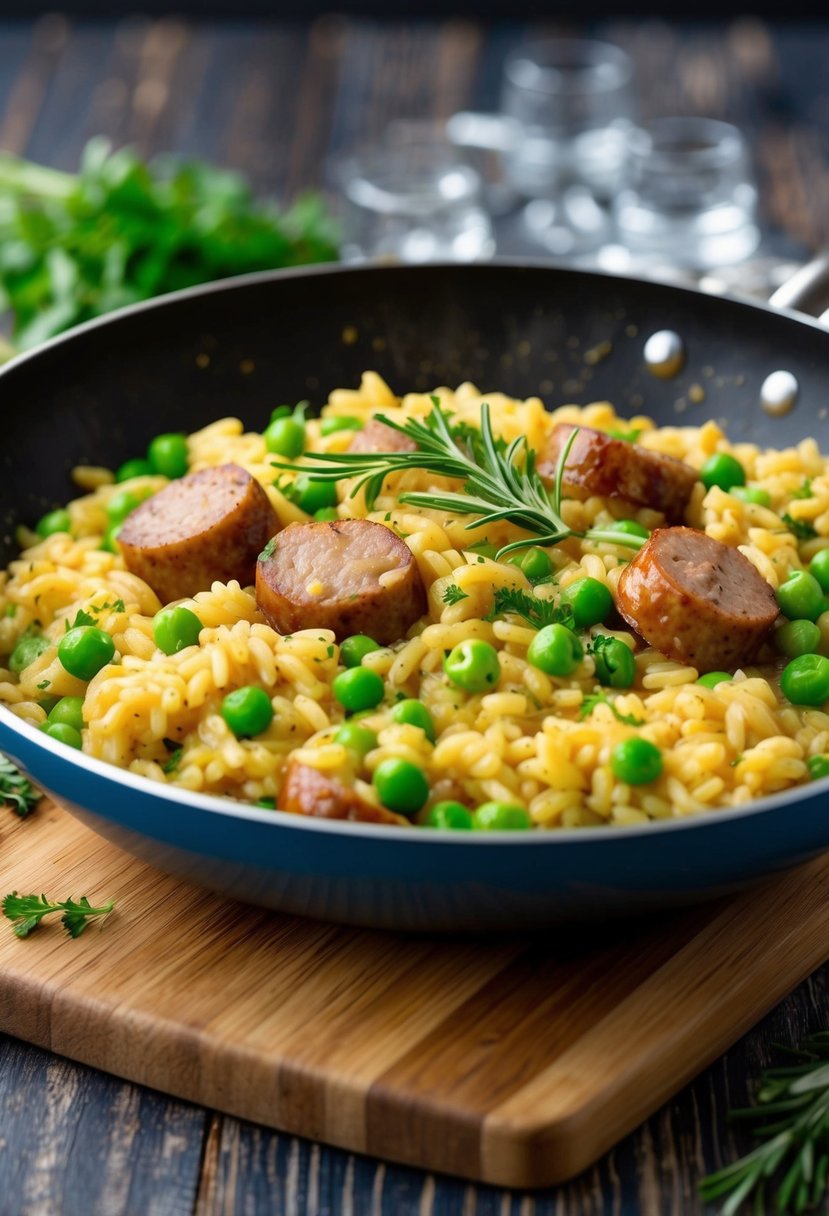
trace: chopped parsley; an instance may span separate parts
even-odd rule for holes
[[[491,620],[509,613],[519,616],[535,629],[540,629],[548,625],[560,623],[572,629],[575,624],[572,610],[569,606],[559,607],[553,601],[543,599],[514,587],[500,587],[495,590],[493,608],[485,619]]]
[[[277,537],[273,536],[267,543],[259,555],[258,561],[266,561],[272,556],[277,546]]]
[[[814,496],[812,489],[812,481],[808,478],[804,478],[802,485],[791,493],[791,499],[806,499]]]
[[[616,719],[624,724],[634,727],[644,725],[644,721],[630,714],[625,714],[618,710],[611,699],[603,692],[595,692],[585,696],[579,711],[579,719],[583,720],[591,714],[600,703],[608,705]]]
[[[633,428],[626,430],[619,428],[613,428],[606,432],[609,437],[633,444],[637,441],[642,432],[642,428]]]
[[[178,769],[183,753],[183,747],[178,746],[171,754],[166,762],[162,766],[162,771],[166,774],[172,773]]]
[[[816,538],[818,534],[815,528],[807,521],[793,518],[789,513],[784,513],[781,518],[783,522],[791,533],[799,540],[807,540]]]
[[[443,603],[447,605],[453,605],[468,597],[468,594],[455,584],[450,584],[445,590],[442,597]]]

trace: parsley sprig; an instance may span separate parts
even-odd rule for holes
[[[312,474],[317,481],[336,481],[354,477],[351,498],[364,488],[367,506],[371,511],[388,475],[412,469],[427,470],[438,475],[463,482],[463,491],[407,492],[400,495],[400,502],[418,507],[478,517],[466,526],[470,529],[505,520],[533,534],[532,538],[513,542],[500,548],[497,557],[536,544],[551,545],[572,537],[638,548],[644,543],[640,537],[596,528],[582,533],[568,527],[561,515],[562,481],[565,464],[579,428],[574,429],[559,457],[551,493],[537,471],[535,453],[528,447],[525,436],[519,436],[506,447],[493,433],[489,403],[480,405],[480,442],[471,444],[466,436],[458,443],[457,424],[452,423],[450,414],[442,409],[438,397],[432,397],[433,409],[424,421],[411,418],[400,424],[379,413],[377,420],[415,442],[415,451],[314,453],[314,465],[273,461],[274,467]]]
[[[2,908],[3,914],[11,921],[15,936],[25,938],[39,926],[44,917],[61,911],[61,923],[70,937],[77,938],[82,934],[91,919],[99,917],[105,918],[114,909],[114,900],[99,907],[93,907],[85,895],[77,901],[71,899],[55,902],[49,901],[45,895],[20,895],[14,890],[3,899]]]
[[[64,173],[6,154],[0,156],[0,296],[13,315],[13,339],[18,348],[28,348],[69,327],[123,305],[185,287],[251,271],[336,260],[338,233],[320,195],[306,194],[285,211],[271,203],[255,201],[245,178],[202,162],[167,159],[147,164],[131,149],[113,150],[106,139],[96,138],[84,149],[79,174]]]
[[[0,755],[0,802],[8,803],[18,815],[23,818],[29,815],[41,798],[41,794],[7,757]]]
[[[819,1203],[825,1192],[829,1173],[829,1030],[808,1037],[804,1051],[787,1051],[798,1063],[768,1070],[762,1075],[755,1106],[730,1112],[729,1118],[753,1124],[752,1133],[762,1141],[752,1152],[704,1179],[700,1186],[702,1198],[709,1202],[728,1196],[721,1210],[723,1216],[733,1216],[745,1201],[752,1200],[756,1212],[785,1216],[800,1213]]]
[[[515,587],[501,587],[494,590],[493,607],[484,619],[491,620],[506,614],[512,614],[521,617],[532,627],[539,630],[548,625],[560,623],[571,629],[576,628],[572,609],[569,605],[557,606],[553,601],[541,598]]]

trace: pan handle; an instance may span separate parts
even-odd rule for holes
[[[825,324],[829,325],[829,251],[824,251],[798,270],[780,287],[774,292],[769,301],[772,307],[794,309],[818,318]]]

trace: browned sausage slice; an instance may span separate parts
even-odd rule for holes
[[[698,531],[684,526],[656,530],[621,575],[617,592],[617,607],[627,622],[653,646],[671,658],[694,666],[698,671],[733,670],[752,660],[775,622],[779,611],[773,589],[743,554]]]
[[[265,491],[246,470],[232,463],[197,471],[175,481],[137,507],[127,517],[117,537],[127,568],[147,582],[164,604],[209,589],[213,581],[238,580],[243,587],[254,582],[257,555],[280,525]]]
[[[639,506],[648,506],[663,513],[669,522],[682,521],[691,494],[698,477],[697,472],[682,461],[615,438],[592,428],[580,427],[567,458],[563,474],[563,485],[565,490],[623,500]],[[549,484],[554,478],[559,457],[575,427],[570,424],[558,424],[553,428],[546,451],[541,455],[538,465],[539,475]]]
[[[353,790],[340,781],[296,760],[289,760],[284,781],[277,800],[277,809],[292,813],[322,818],[401,825],[407,825],[409,820],[382,807],[374,806],[363,799]]]
[[[256,571],[256,600],[262,612],[277,631],[283,634],[306,628],[325,628],[333,630],[339,640],[356,633],[364,633],[383,645],[399,640],[427,609],[423,584],[411,551],[388,527],[371,521],[355,519],[289,525],[277,536],[259,560]]]
[[[417,450],[417,445],[412,439],[376,419],[371,419],[361,431],[356,433],[349,446],[349,452],[358,453],[406,452],[413,452]]]

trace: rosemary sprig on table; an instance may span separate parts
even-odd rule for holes
[[[829,1173],[829,1030],[808,1037],[804,1051],[789,1051],[800,1063],[768,1070],[762,1075],[755,1106],[730,1112],[729,1118],[754,1123],[753,1134],[763,1140],[756,1149],[703,1180],[700,1186],[701,1196],[708,1202],[727,1196],[720,1216],[734,1216],[744,1202],[751,1200],[756,1213],[773,1213],[778,1216],[801,1213],[819,1203],[825,1192]]]
[[[561,516],[563,470],[578,429],[574,429],[558,461],[552,492],[548,492],[536,468],[535,454],[521,435],[505,448],[493,433],[489,404],[480,405],[480,443],[470,443],[466,435],[459,441],[453,430],[450,414],[441,408],[438,397],[432,397],[434,408],[425,420],[409,419],[400,424],[379,413],[375,419],[415,442],[416,451],[314,453],[314,460],[333,467],[275,461],[273,467],[312,474],[315,480],[327,482],[356,478],[350,497],[364,487],[367,506],[371,511],[388,475],[412,469],[426,470],[464,483],[462,492],[438,491],[433,493],[403,492],[399,502],[418,507],[477,517],[466,528],[478,528],[504,519],[534,535],[529,539],[519,540],[502,547],[496,557],[536,544],[552,545],[572,537],[638,548],[643,544],[642,538],[598,528],[582,532],[569,528]]]
[[[114,907],[114,901],[110,901],[103,906],[93,907],[85,895],[77,901],[71,899],[55,902],[49,901],[45,895],[32,894],[24,896],[12,892],[4,897],[2,904],[2,912],[11,922],[16,937],[25,938],[39,926],[44,917],[56,912],[62,912],[61,923],[71,938],[78,938],[85,929],[90,919],[108,916]]]

